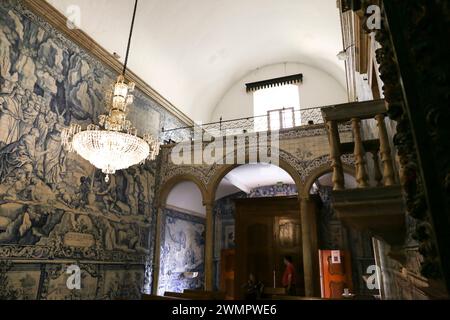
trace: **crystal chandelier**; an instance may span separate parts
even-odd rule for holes
[[[149,134],[144,134],[142,138],[137,136],[137,130],[127,118],[128,108],[133,103],[133,95],[129,94],[134,90],[135,83],[125,83],[125,76],[127,63],[136,11],[138,1],[135,2],[133,15],[123,70],[122,74],[118,76],[117,80],[112,90],[106,96],[106,106],[108,113],[99,116],[99,125],[92,124],[87,126],[86,130],[82,130],[81,126],[77,124],[73,124],[62,131],[62,145],[70,152],[75,152],[106,174],[105,181],[108,182],[110,174],[114,174],[116,170],[125,169],[138,163],[142,163],[146,160],[154,160],[159,152],[159,144],[158,140]]]

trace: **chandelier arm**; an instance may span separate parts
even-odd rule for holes
[[[129,36],[127,46],[125,59],[123,69],[122,74],[124,77],[126,72],[127,66],[129,53],[131,42],[134,25],[134,24],[136,13],[137,8],[138,0],[135,0],[134,8],[133,13],[132,19]]]

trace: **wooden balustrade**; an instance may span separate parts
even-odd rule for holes
[[[379,153],[378,155],[379,150],[377,149],[378,150],[373,150],[371,151],[373,163],[374,165],[374,179],[376,183],[376,186],[382,186],[383,175],[382,174],[380,168],[379,157]]]
[[[328,130],[331,166],[333,171],[333,205],[337,218],[352,229],[369,230],[371,234],[393,246],[403,244],[405,237],[405,229],[404,202],[400,186],[395,179],[394,170],[388,134],[385,122],[385,104],[383,100],[356,102],[322,108],[322,114]],[[355,175],[358,188],[351,190],[343,190],[343,168],[340,159],[341,155],[354,153]],[[362,140],[361,120],[374,119],[378,128],[378,138],[370,140]],[[340,143],[338,126],[351,122],[353,137],[353,142]],[[369,180],[365,157],[367,153],[372,154],[373,164],[371,171],[374,183],[369,184]]]
[[[329,141],[330,145],[330,154],[331,166],[333,170],[332,174],[333,190],[342,190],[345,188],[344,183],[344,177],[342,163],[341,159],[340,144],[339,134],[337,124],[337,122],[333,121],[328,121],[327,124]]]
[[[354,139],[354,156],[355,160],[356,178],[358,188],[363,188],[368,187],[369,183],[368,182],[368,176],[366,168],[365,153],[361,137],[361,133],[360,124],[361,120],[357,118],[352,118],[351,120]]]
[[[330,149],[330,158],[332,170],[333,191],[345,190],[343,168],[341,159],[341,155],[353,152],[355,163],[355,176],[358,188],[365,188],[369,187],[369,175],[367,170],[366,153],[371,152],[373,161],[373,176],[376,186],[391,186],[396,185],[393,163],[387,130],[384,120],[385,118],[385,111],[384,100],[377,100],[373,101],[355,102],[322,108],[322,115],[327,126]],[[378,127],[378,140],[362,140],[361,129],[361,121],[367,119],[375,119]],[[338,125],[350,121],[352,127],[354,142],[341,144],[338,129]],[[352,150],[348,151],[351,146]]]
[[[379,131],[380,149],[381,160],[383,169],[382,171],[384,184],[386,186],[391,186],[395,184],[395,180],[394,173],[391,151],[388,139],[388,136],[384,120],[385,118],[384,114],[379,114],[375,116],[375,117]]]

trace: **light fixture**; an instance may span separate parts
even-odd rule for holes
[[[99,125],[92,124],[87,126],[86,130],[82,130],[80,125],[74,124],[62,131],[62,145],[70,152],[75,152],[106,174],[105,181],[108,182],[110,174],[114,174],[117,170],[125,169],[138,163],[142,163],[146,160],[154,160],[158,154],[160,145],[158,139],[149,134],[144,134],[142,138],[137,136],[137,129],[133,127],[131,121],[127,120],[128,108],[133,103],[133,95],[129,94],[134,90],[135,85],[133,82],[125,83],[125,77],[129,52],[137,6],[138,0],[135,0],[134,8],[124,64],[122,74],[118,76],[117,80],[113,87],[105,96],[107,112],[109,113],[99,116]]]
[[[349,58],[349,54],[347,50],[351,47],[355,45],[353,44],[349,46],[343,50],[338,53],[337,56],[339,60],[344,61],[348,59]]]

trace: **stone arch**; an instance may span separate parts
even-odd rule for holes
[[[304,187],[301,194],[299,192],[300,198],[304,199],[309,198],[310,195],[309,192],[314,182],[320,177],[325,174],[332,172],[332,167],[328,164],[324,164],[312,170],[306,178],[304,182]],[[355,171],[354,167],[353,167],[348,164],[344,163],[342,164],[344,173],[346,173],[354,177],[355,175]]]
[[[170,192],[174,186],[181,182],[186,181],[190,181],[196,184],[202,194],[202,198],[203,204],[210,198],[209,193],[206,187],[202,181],[197,177],[187,173],[176,175],[170,178],[162,185],[158,194],[157,203],[157,207],[163,206],[166,204],[167,198]]]
[[[302,225],[302,232],[308,236],[302,238],[308,242],[304,243],[303,251],[305,278],[305,288],[307,291],[307,295],[317,295],[320,291],[319,281],[320,273],[318,250],[319,249],[318,242],[319,237],[316,217],[317,213],[314,201],[309,193],[312,185],[319,177],[333,171],[327,156],[323,156],[311,161],[317,164],[315,168],[308,168],[308,173],[303,182],[304,183],[304,187],[299,195],[301,205]],[[351,159],[344,159],[345,163],[342,164],[344,172],[353,176],[354,176],[354,168],[351,164]],[[309,271],[307,275],[307,270]]]
[[[201,193],[203,205],[205,205],[205,201],[210,198],[205,185],[198,177],[188,173],[181,173],[171,177],[160,186],[159,190],[155,199],[155,207],[157,208],[155,232],[156,232],[156,239],[154,247],[155,249],[153,255],[154,261],[153,280],[152,289],[155,294],[158,292],[159,275],[160,267],[160,258],[161,236],[162,232],[164,215],[163,213],[169,193],[178,183],[186,181],[190,181],[194,183],[199,189]]]
[[[317,249],[318,239],[318,235],[317,228],[314,217],[311,213],[315,212],[312,201],[310,201],[309,192],[310,187],[317,177],[323,174],[331,171],[330,161],[328,155],[324,155],[308,161],[302,161],[286,151],[279,150],[279,161],[278,166],[291,175],[298,189],[299,209],[302,225],[302,251],[305,287],[305,292],[307,296],[316,296],[320,294],[320,288],[318,287],[320,272],[318,262],[318,253]],[[211,169],[207,187],[210,197],[209,203],[214,203],[217,189],[224,176],[235,168],[243,164],[231,164],[229,165],[216,165]],[[347,164],[350,160],[343,160],[347,163],[343,164],[345,172],[353,173],[351,166]],[[307,193],[307,198],[301,198]]]
[[[209,180],[207,187],[208,192],[210,197],[209,199],[210,203],[214,203],[217,189],[220,183],[227,173],[240,166],[246,164],[230,164],[228,165],[218,165],[215,171]],[[293,179],[298,191],[299,196],[304,188],[304,183],[302,182],[302,178],[297,169],[288,161],[294,157],[287,157],[286,154],[288,154],[280,149],[280,157],[279,162],[277,166],[286,171]]]

